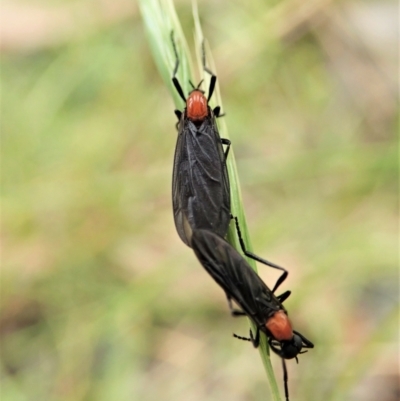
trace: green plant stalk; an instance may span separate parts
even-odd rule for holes
[[[185,106],[172,84],[171,79],[172,72],[175,65],[175,57],[171,43],[170,35],[173,30],[180,60],[180,64],[177,76],[185,93],[190,92],[189,80],[193,81],[193,76],[189,50],[178,18],[172,0],[138,0],[142,16],[155,62],[162,77],[169,89],[177,108],[181,109]],[[231,213],[238,218],[244,242],[248,251],[252,250],[249,238],[245,216],[242,204],[242,199],[233,148],[232,146],[226,163],[230,181],[231,203]],[[265,336],[262,332],[259,349],[270,387],[273,401],[281,401],[278,387],[271,364],[269,353],[269,347]],[[195,38],[199,71],[204,81],[204,87],[208,87],[210,78],[209,74],[204,74],[201,56],[201,46],[204,40],[197,10],[197,5],[193,2],[193,13],[195,25]],[[227,236],[227,240],[238,252],[242,253],[234,222],[232,220]],[[225,118],[218,119],[218,126],[221,137],[229,138]],[[217,80],[215,94],[211,101],[211,106],[219,105],[223,107]],[[206,43],[207,62],[212,71],[216,71],[210,52]],[[258,271],[254,260],[247,258],[248,262],[255,271]],[[255,332],[255,325],[250,321],[251,329]]]

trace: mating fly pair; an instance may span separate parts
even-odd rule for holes
[[[214,91],[217,77],[205,66],[205,54],[203,46],[203,68],[211,77],[207,98],[200,88],[201,83],[190,92],[186,98],[176,75],[180,63],[172,33],[171,35],[176,61],[172,81],[178,93],[187,105],[183,111],[175,110],[178,120],[178,137],[175,151],[173,177],[173,203],[174,219],[177,231],[183,242],[193,249],[198,259],[205,269],[225,292],[233,316],[247,315],[254,323],[256,327],[255,336],[250,329],[250,339],[234,335],[239,339],[251,341],[256,348],[259,344],[261,331],[267,335],[270,348],[282,358],[284,373],[285,396],[288,401],[287,373],[284,360],[296,358],[303,348],[312,348],[313,344],[299,333],[293,330],[282,302],[290,295],[289,291],[275,297],[274,292],[289,274],[285,269],[247,251],[242,238],[237,218],[235,222],[240,244],[245,255],[264,264],[283,271],[272,291],[264,283],[243,258],[225,239],[232,216],[230,208],[230,188],[226,162],[230,146],[230,140],[220,138],[215,119],[221,116],[219,105],[212,110],[208,103]],[[242,309],[233,309],[232,300]],[[223,144],[228,146],[224,152]]]
[[[186,98],[176,76],[179,66],[179,60],[174,39],[171,33],[172,43],[176,58],[172,81],[178,93],[186,105],[184,111],[174,110],[178,118],[178,136],[175,150],[172,185],[172,195],[174,220],[177,231],[182,241],[191,248],[192,230],[197,229],[209,230],[223,238],[226,237],[231,219],[231,206],[229,178],[226,163],[231,143],[228,139],[220,137],[215,119],[221,116],[219,105],[212,110],[208,103],[214,91],[217,77],[206,67],[204,45],[203,49],[203,69],[211,75],[208,98],[200,88],[201,83],[196,87],[192,84],[193,89]],[[285,280],[288,274],[285,269],[246,250],[244,242],[241,236],[237,218],[234,218],[241,247],[245,255],[255,260],[274,268],[283,271],[274,288]],[[223,149],[223,145],[227,145],[226,150]]]

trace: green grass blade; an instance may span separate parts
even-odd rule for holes
[[[238,174],[234,154],[234,146],[232,146],[227,161],[227,165],[230,181],[231,203],[231,213],[238,218],[244,242],[248,251],[252,250],[247,227],[243,205]],[[265,336],[261,332],[261,340],[259,350],[266,373],[273,397],[273,401],[280,401],[280,394],[270,360],[269,347]],[[197,53],[198,64],[200,71],[202,71],[201,48],[204,39],[198,13],[197,4],[193,3],[193,13],[195,25],[195,38]],[[232,220],[228,233],[227,239],[238,252],[243,253],[237,238],[236,226]],[[218,119],[219,132],[222,138],[229,138],[227,126],[225,117]],[[217,82],[215,92],[211,101],[211,105],[219,105],[223,109],[218,80]],[[206,59],[209,67],[216,74],[216,69],[207,43],[205,43],[206,53]],[[256,262],[252,259],[246,258],[251,267],[257,272]],[[208,87],[210,76],[206,73],[203,77],[205,83],[204,87]],[[254,323],[250,322],[253,332],[256,330]]]
[[[171,33],[173,30],[180,62],[180,65],[177,76],[185,93],[189,92],[189,80],[192,80],[192,68],[187,44],[180,24],[171,0],[139,0],[139,5],[153,56],[159,72],[165,83],[168,87],[173,98],[176,107],[182,108],[183,102],[172,85],[171,78],[172,73],[175,63],[175,56],[171,42]]]
[[[153,56],[159,71],[169,89],[177,108],[182,109],[182,101],[171,83],[171,76],[175,63],[175,57],[171,43],[170,34],[173,29],[181,64],[178,73],[178,78],[185,93],[189,92],[190,88],[188,83],[194,75],[190,60],[190,54],[172,0],[139,0],[140,7]],[[251,248],[245,216],[242,204],[242,199],[233,148],[231,147],[227,163],[230,182],[231,200],[231,213],[238,218],[246,248],[251,252]],[[269,355],[269,348],[266,338],[262,333],[259,350],[271,390],[273,401],[281,401],[278,387],[272,367]],[[195,39],[198,65],[200,74],[204,80],[203,87],[208,88],[210,76],[204,72],[202,66],[201,47],[204,40],[196,3],[193,3],[193,12],[195,27]],[[228,233],[227,239],[238,251],[242,252],[237,236],[235,225],[232,220]],[[229,138],[225,117],[217,120],[221,138]],[[218,81],[211,102],[211,106],[220,105],[223,111]],[[208,45],[205,43],[208,67],[215,73],[216,69]],[[255,271],[257,270],[254,260],[246,258]],[[254,332],[255,330],[254,324],[250,323]]]

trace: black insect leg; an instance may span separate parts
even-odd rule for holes
[[[177,50],[174,38],[174,33],[175,32],[171,31],[171,40],[176,59],[175,68],[174,66],[172,81],[175,87],[175,88],[180,96],[184,101],[186,104],[186,99],[183,92],[182,88],[176,76],[179,66],[179,59]]]
[[[293,330],[293,333],[296,334],[302,339],[303,343],[303,348],[314,348],[314,344],[297,331]]]
[[[179,126],[182,114],[183,113],[179,110],[174,110],[175,115],[177,116],[178,120],[175,125],[176,129],[179,130]]]
[[[235,317],[243,316],[247,315],[244,312],[233,308],[232,301],[230,297],[228,296],[227,295],[228,305],[231,312],[231,315]],[[252,339],[253,338],[250,338],[239,336],[234,333],[233,332],[233,337],[234,337],[241,340],[253,342]],[[250,332],[252,335],[251,331],[250,329]]]
[[[232,316],[237,317],[242,316],[246,316],[246,313],[238,309],[236,309],[233,307],[231,298],[228,296],[227,295],[228,305]]]
[[[232,216],[232,218],[234,218],[237,231],[239,240],[243,253],[247,256],[259,262],[269,266],[276,269],[283,271],[282,275],[279,277],[275,285],[272,290],[273,294],[277,288],[282,284],[287,277],[288,275],[288,271],[284,268],[280,266],[261,258],[258,256],[246,250],[244,242],[241,233],[238,220],[236,216]]]
[[[226,162],[229,152],[231,144],[231,142],[230,140],[225,138],[221,138],[221,143],[225,145],[227,145],[227,146],[224,152],[224,162]]]
[[[211,98],[214,91],[217,78],[215,74],[209,69],[206,66],[205,47],[203,41],[202,48],[202,55],[203,69],[208,73],[211,75],[210,86],[209,85],[208,96],[207,100],[208,102]]]
[[[256,336],[254,339],[253,334],[251,329],[250,331],[250,337],[252,341],[254,347],[257,348],[258,348],[260,341],[260,331],[259,327],[257,327]]]
[[[272,338],[269,338],[268,341],[268,343],[273,352],[282,357],[283,358],[281,346],[280,342],[277,341]]]
[[[227,114],[223,113],[221,115],[220,110],[221,112],[221,108],[220,106],[216,106],[213,110],[215,117],[217,118],[225,116]]]
[[[250,328],[249,335],[250,333],[250,338],[240,336],[234,333],[233,334],[234,337],[241,340],[248,341],[252,342],[253,345],[256,349],[258,347],[260,339],[260,332],[259,328],[257,328],[256,337],[254,338],[253,334],[251,329]],[[245,316],[248,315],[244,312],[233,307],[231,298],[227,295],[228,305],[232,316],[237,317],[241,316]]]
[[[283,376],[284,384],[285,393],[285,397],[286,401],[289,401],[289,397],[288,382],[288,377],[286,365],[285,361],[282,357]]]
[[[234,337],[241,340],[252,342],[253,345],[256,349],[259,345],[260,341],[260,332],[259,328],[257,328],[256,337],[253,336],[252,330],[249,331],[250,337],[251,338],[239,336],[234,333],[233,336]]]
[[[233,332],[233,337],[238,339],[240,340],[252,342],[252,339],[248,337],[246,337],[240,336],[234,333]]]
[[[230,140],[225,138],[221,138],[221,143],[227,146],[224,152],[224,161],[226,162],[229,151],[230,150],[231,142]],[[221,117],[225,115],[224,113],[222,114],[220,114],[220,106],[216,106],[213,110],[215,117]]]
[[[184,95],[183,91],[177,78],[174,76],[172,79],[172,81],[178,93],[185,103],[186,103],[186,99]],[[178,62],[179,64],[179,61]]]
[[[209,69],[205,67],[205,71],[211,74],[212,74],[210,82],[209,90],[209,94],[207,98],[207,101],[209,101],[213,93],[215,86],[217,77],[216,79],[216,77]]]
[[[282,303],[291,295],[291,291],[287,291],[281,294],[282,295],[277,296],[278,301],[281,303]]]

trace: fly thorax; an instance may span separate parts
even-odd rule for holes
[[[208,108],[207,99],[202,92],[202,91],[195,89],[189,95],[186,102],[186,114],[188,118],[194,122],[200,122],[204,120],[208,115]]]
[[[279,310],[272,315],[267,321],[265,326],[275,340],[280,341],[291,340],[293,337],[293,332],[290,320],[286,314],[283,310]]]

